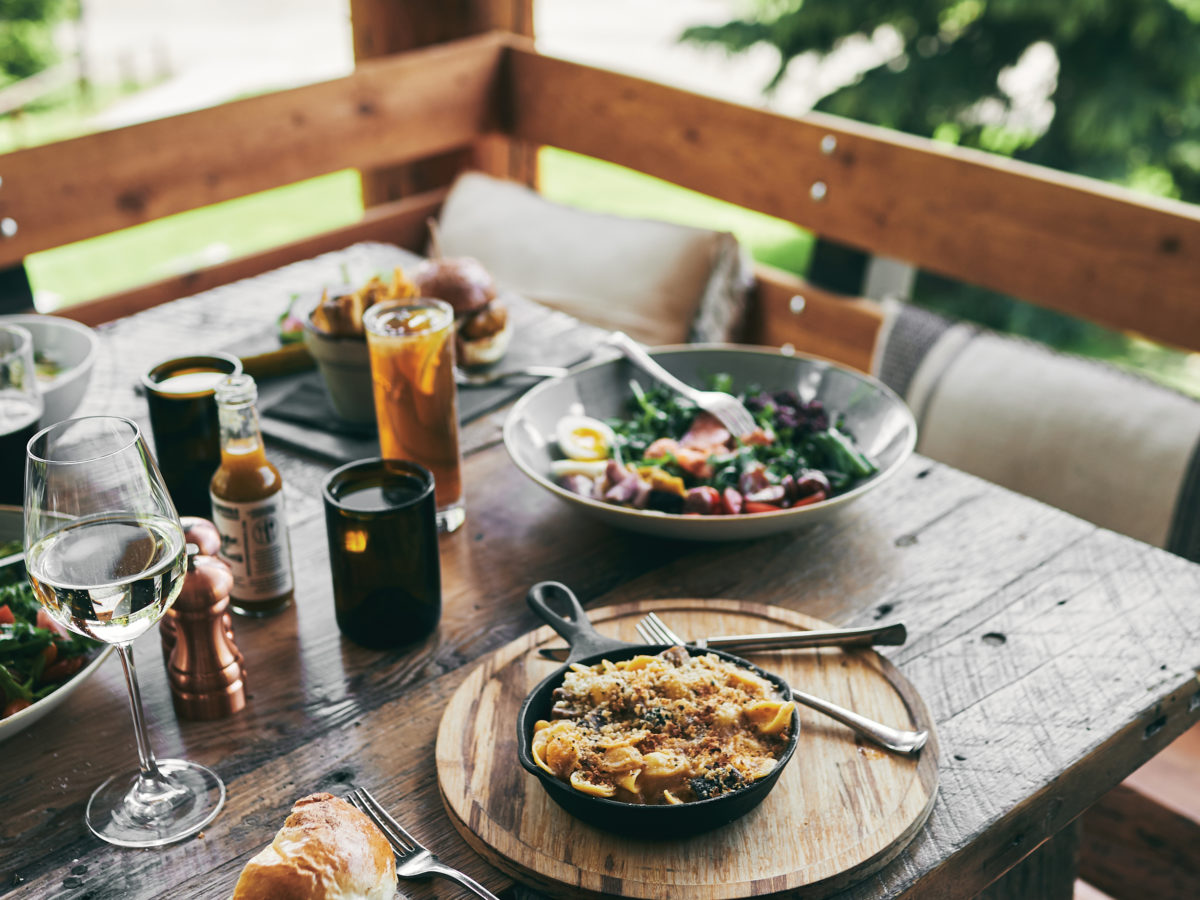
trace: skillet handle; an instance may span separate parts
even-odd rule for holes
[[[537,616],[549,625],[570,644],[569,662],[596,653],[609,651],[623,643],[598,633],[588,620],[586,612],[573,592],[560,582],[547,582],[536,583],[527,594],[527,603]],[[550,600],[566,601],[570,616],[564,616],[550,607]]]

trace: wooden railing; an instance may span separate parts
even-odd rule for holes
[[[1132,194],[1109,185],[825,116],[793,118],[707,98],[647,81],[539,55],[525,39],[494,33],[362,63],[345,78],[0,156],[0,214],[17,222],[17,234],[0,241],[0,267],[18,263],[29,253],[344,168],[380,169],[467,147],[486,165],[486,143],[499,135],[526,145],[551,145],[605,159],[803,226],[831,239],[1107,325],[1190,349],[1200,347],[1200,207]],[[878,310],[764,269],[752,340],[784,343],[866,367],[878,322]],[[375,208],[356,226],[85,305],[70,314],[91,321],[257,271],[347,240],[373,236],[419,243],[421,220],[437,206],[433,195]],[[791,299],[798,292],[805,296],[804,312],[796,313]]]

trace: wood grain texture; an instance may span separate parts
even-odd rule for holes
[[[560,665],[540,658],[535,648],[562,642],[547,626],[487,656],[462,683],[447,706],[437,737],[438,784],[452,821],[470,844],[507,872],[557,896],[617,894],[636,898],[670,898],[684,890],[689,897],[717,899],[771,894],[802,888],[806,897],[824,897],[879,869],[898,854],[926,820],[936,795],[938,753],[935,734],[918,759],[891,754],[857,740],[851,730],[799,706],[800,742],[796,756],[760,807],[722,829],[684,840],[631,839],[586,825],[563,811],[517,762],[515,726],[523,697]],[[812,693],[898,728],[934,728],[917,692],[890,663],[872,651],[824,650],[749,654],[751,661]],[[827,627],[826,623],[789,611],[724,600],[695,601],[666,599],[602,608],[590,617],[602,633],[637,643],[636,621],[654,609],[678,632],[690,635],[747,633]]]
[[[1200,349],[1200,282],[1194,277],[1200,253],[1200,207],[1155,199],[1103,183],[816,113],[797,119],[716,100],[646,81],[544,56],[516,42],[510,62],[514,100],[512,135],[605,159],[809,228],[823,237],[1121,329],[1134,330],[1166,343]],[[817,181],[827,186],[822,200],[813,200],[809,188]],[[827,155],[820,144],[829,135],[837,148]]]
[[[387,0],[350,0],[350,17],[355,59],[360,62],[438,44],[497,29],[533,37],[532,0],[409,0],[403,4]],[[367,207],[404,198],[420,192],[446,187],[466,168],[481,169],[499,177],[511,177],[526,181],[526,168],[535,167],[533,155],[507,137],[493,136],[478,139],[471,147],[457,149],[430,158],[363,172],[363,199]]]
[[[4,155],[0,214],[17,220],[19,233],[0,243],[0,266],[17,262],[27,254],[187,210],[346,168],[371,168],[424,157],[467,145],[492,127],[502,44],[498,37],[487,35],[363,64],[348,77]]]
[[[530,584],[552,578],[570,585],[589,607],[669,597],[736,598],[847,625],[899,619],[909,627],[909,644],[885,652],[925,699],[937,726],[941,752],[938,800],[925,827],[891,864],[842,893],[852,900],[969,898],[986,888],[1200,718],[1200,620],[1194,615],[1200,567],[916,455],[881,487],[825,524],[760,541],[700,546],[623,533],[586,519],[518,474],[499,441],[500,412],[464,429],[467,523],[440,540],[444,612],[438,632],[414,646],[383,653],[364,650],[341,638],[334,624],[320,486],[330,464],[271,444],[267,452],[283,473],[297,577],[296,608],[266,621],[236,620],[235,635],[249,667],[249,702],[245,712],[215,723],[176,720],[155,634],[135,644],[153,748],[163,757],[186,756],[213,767],[229,786],[228,806],[203,836],[159,851],[122,851],[100,844],[82,825],[83,806],[100,780],[136,758],[120,666],[111,660],[48,717],[2,744],[7,770],[0,782],[0,883],[15,900],[142,900],[172,897],[227,900],[242,864],[271,839],[296,798],[316,789],[366,785],[443,858],[499,890],[509,879],[473,852],[447,818],[436,787],[435,734],[446,705],[473,664],[540,625],[523,603]],[[100,329],[101,350],[81,412],[118,412],[146,423],[145,402],[133,389],[141,369],[168,355],[226,347],[271,325],[290,292],[351,260],[374,266],[360,246],[136,314]],[[406,895],[434,897],[430,883],[404,884]]]
[[[755,268],[756,284],[753,301],[750,306],[745,337],[748,343],[776,347],[789,344],[797,351],[822,356],[864,372],[870,372],[875,347],[883,322],[881,306],[872,300],[841,295],[818,287],[790,273],[760,264]],[[802,305],[798,312],[793,306],[793,299],[799,297]]]
[[[113,294],[67,308],[59,314],[91,326],[99,325],[186,296],[218,287],[322,254],[342,249],[352,244],[367,241],[386,242],[421,252],[428,237],[428,219],[438,214],[447,192],[440,190],[417,195],[403,200],[367,209],[359,222],[284,245],[162,280],[146,286]]]

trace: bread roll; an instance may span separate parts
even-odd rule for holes
[[[317,793],[298,800],[271,844],[251,859],[244,868],[235,889],[233,900],[391,900],[395,895],[396,879],[393,853],[385,838],[366,816],[346,802],[327,793]]]

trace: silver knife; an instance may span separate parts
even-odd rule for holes
[[[906,628],[901,622],[889,626],[750,634],[742,635],[716,636],[698,639],[689,643],[699,648],[748,651],[833,646],[896,646],[904,644],[907,638]],[[558,661],[565,661],[569,652],[568,647],[544,647],[537,650],[542,657]]]

